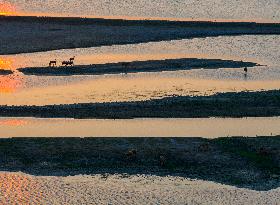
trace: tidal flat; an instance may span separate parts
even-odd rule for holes
[[[122,119],[145,118],[194,118],[217,117],[265,117],[280,116],[280,90],[273,90],[271,91],[249,92],[234,92],[220,93],[208,96],[176,96],[159,99],[142,101],[126,102],[92,103],[85,103],[57,105],[35,106],[0,106],[0,117],[28,117],[51,118],[66,118],[89,119],[93,118],[98,119]]]

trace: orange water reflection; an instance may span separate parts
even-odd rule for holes
[[[11,70],[13,69],[12,64],[12,60],[11,60],[0,58],[0,69]]]
[[[270,90],[279,89],[279,80],[271,81],[255,81],[225,80],[191,79],[193,78],[179,77],[169,77],[157,75],[138,74],[136,75],[102,76],[80,82],[76,82],[59,85],[52,85],[44,87],[38,87],[25,89],[21,89],[11,95],[6,95],[2,98],[0,98],[0,105],[41,105],[64,104],[82,103],[103,102],[141,101],[139,100],[159,99],[165,97],[177,95],[180,96],[194,96],[209,95],[221,92],[257,91],[264,90]]]
[[[118,120],[86,119],[59,119],[17,118],[13,119],[25,120],[27,124],[20,126],[0,125],[0,138],[23,137],[175,137],[194,137],[215,138],[231,136],[246,136],[250,137],[263,136],[276,136],[280,134],[279,124],[280,122],[280,117],[274,117],[252,118],[221,118],[181,119],[140,119]],[[10,120],[4,118],[1,120]],[[1,203],[1,196],[0,198],[0,205]]]
[[[22,87],[22,79],[19,75],[15,74],[11,75],[5,75],[1,76],[0,74],[0,93],[12,93],[17,89],[21,87]],[[0,69],[9,70],[15,70],[13,66],[13,62],[11,59],[1,58],[0,59]]]
[[[28,124],[29,123],[25,120],[21,119],[7,119],[1,120],[0,118],[0,126],[23,126]]]
[[[22,87],[23,81],[21,77],[17,75],[10,75],[8,76],[0,76],[0,94],[3,93],[12,93],[16,91],[18,89]]]
[[[0,15],[14,15],[16,14],[16,10],[15,6],[8,2],[5,2],[1,3],[0,1]]]

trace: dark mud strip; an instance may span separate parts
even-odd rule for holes
[[[0,69],[0,75],[9,75],[13,74],[13,71],[9,70],[6,70]]]
[[[250,92],[230,93],[222,93],[210,96],[182,97],[169,97],[161,99],[133,102],[96,103],[88,103],[64,105],[32,106],[0,106],[0,116],[5,117],[29,117],[52,118],[82,118],[119,119],[146,118],[196,118],[219,117],[263,117],[280,116],[280,90],[275,91]]]
[[[171,21],[149,20],[121,20],[99,19],[69,18],[33,17],[2,17],[0,19],[0,54],[12,54],[33,52],[72,48],[93,47],[98,46],[122,44],[129,44],[180,39],[200,37],[234,35],[260,35],[280,34],[280,24],[272,23],[230,22],[181,22]]]
[[[103,174],[104,178],[109,174],[123,174],[123,178],[131,174],[150,174],[162,176],[180,176],[195,179],[207,180],[239,187],[257,190],[268,190],[280,187],[280,137],[234,138],[230,137],[217,139],[187,138],[74,138],[26,138],[0,139],[0,171],[20,171],[34,175],[63,176],[82,174]]]
[[[78,75],[92,75],[115,74],[126,73],[149,72],[171,71],[182,70],[199,69],[204,68],[208,69],[229,68],[234,68],[251,67],[258,66],[258,64],[249,62],[227,60],[213,59],[205,59],[187,58],[185,59],[176,59],[158,60],[144,61],[140,61],[125,63],[114,63],[106,64],[88,65],[84,65],[68,67],[40,67],[22,68],[18,70],[22,72],[26,75],[43,75],[48,76],[55,75],[59,76]]]

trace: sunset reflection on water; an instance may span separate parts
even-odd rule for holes
[[[23,126],[28,124],[28,122],[26,120],[22,119],[1,119],[0,117],[0,126]]]
[[[11,70],[13,69],[12,64],[12,60],[1,58],[0,59],[0,69]]]
[[[0,58],[0,69],[5,70],[10,70],[15,71],[15,73],[11,75],[0,75],[0,94],[3,93],[11,93],[15,92],[18,88],[22,87],[22,85],[23,79],[17,73],[13,65],[13,60],[5,58]]]
[[[23,84],[23,78],[17,75],[9,75],[7,76],[0,76],[0,95],[3,94],[14,93],[17,89],[21,88]]]
[[[14,5],[8,2],[0,2],[0,16],[3,15],[16,15],[16,9]]]

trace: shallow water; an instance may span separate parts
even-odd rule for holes
[[[24,89],[18,92],[13,92],[12,88],[7,92],[0,94],[0,101],[2,105],[41,105],[64,104],[99,102],[113,102],[136,101],[151,99],[159,99],[171,96],[181,96],[188,95],[192,96],[203,95],[210,95],[219,92],[231,92],[261,90],[272,90],[280,86],[278,81],[225,81],[192,79],[181,77],[171,77],[161,76],[157,74],[141,74],[143,75],[111,76],[104,76],[89,80],[84,80],[81,82],[64,82],[64,85],[51,85],[43,87]]]
[[[60,62],[76,55],[75,63],[79,65],[97,64],[143,60],[156,60],[165,59],[188,58],[205,58],[224,59],[250,61],[265,65],[271,66],[280,64],[280,53],[279,49],[280,39],[280,35],[244,35],[242,36],[226,36],[188,39],[167,41],[143,43],[138,44],[122,45],[107,46],[88,48],[65,49],[53,51],[23,54],[13,55],[1,55],[2,64],[6,63],[6,68],[17,69],[15,68],[24,67],[48,66],[49,61],[56,59]]]
[[[114,16],[139,17],[150,18],[148,17],[181,18],[220,19],[227,19],[262,20],[280,20],[280,2],[277,0],[237,0],[233,1],[227,0],[175,0],[125,0],[127,1],[117,0],[110,1],[104,0],[100,0],[96,1],[92,0],[84,0],[83,3],[79,3],[75,0],[48,0],[44,1],[40,0],[31,0],[27,1],[17,0],[1,0],[0,2],[9,2],[16,8],[16,12],[30,14],[34,13],[48,15],[52,14],[61,15],[96,16]]]
[[[280,135],[280,117],[269,117],[267,118],[213,118],[191,119],[144,119],[122,120],[99,120],[95,119],[91,120],[63,119],[46,119],[24,118],[0,118],[0,138],[15,137],[99,137],[199,137],[212,138],[232,136],[247,136],[251,137],[262,136],[271,136]]]
[[[156,42],[128,45],[105,46],[96,48],[88,48],[68,49],[55,51],[3,56],[0,56],[4,65],[9,68],[15,70],[20,67],[47,66],[50,59],[56,59],[60,61],[76,56],[75,64],[94,64],[128,61],[171,59],[178,58],[209,58],[220,59],[239,60],[255,62],[264,66],[250,68],[247,78],[244,77],[243,69],[220,69],[216,70],[210,69],[203,69],[183,71],[147,73],[94,76],[47,77],[25,76],[17,72],[11,76],[1,76],[0,87],[0,104],[19,105],[32,105],[61,104],[89,102],[132,101],[167,97],[174,95],[208,95],[220,92],[245,91],[248,90],[254,91],[265,90],[280,89],[280,51],[278,47],[280,43],[280,37],[274,35],[270,36],[252,36],[218,37],[191,39],[171,41]]]

